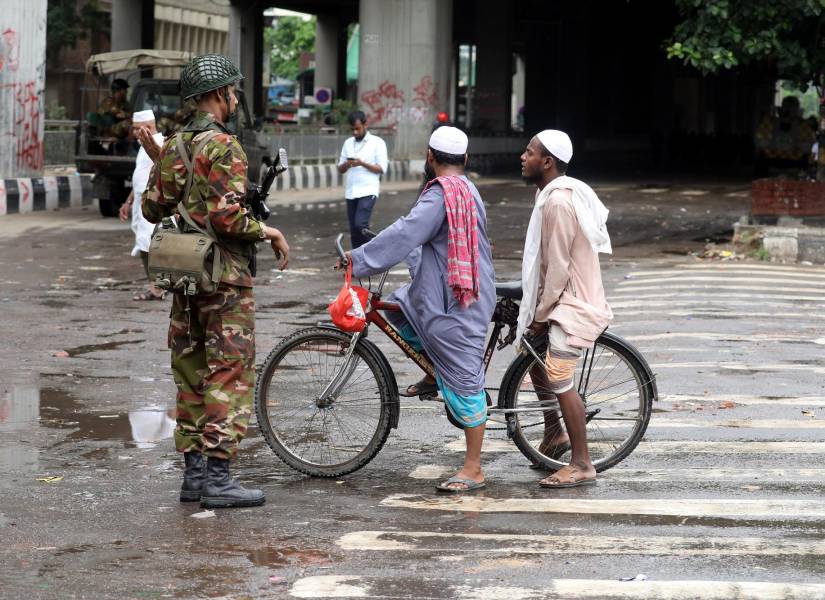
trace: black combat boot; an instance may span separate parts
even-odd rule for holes
[[[201,495],[200,504],[202,508],[229,508],[259,506],[265,503],[265,497],[263,491],[255,489],[247,489],[239,485],[229,474],[229,460],[209,457],[207,462],[206,479]]]
[[[184,452],[185,465],[184,476],[180,494],[180,502],[192,502],[200,500],[202,490],[206,477],[206,462],[203,455],[198,452]]]

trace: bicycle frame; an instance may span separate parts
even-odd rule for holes
[[[426,373],[434,378],[435,374],[434,367],[423,352],[418,352],[409,345],[398,332],[378,311],[400,312],[400,306],[396,303],[386,302],[381,299],[382,290],[388,274],[384,272],[380,279],[377,290],[371,293],[366,318],[368,324],[374,324],[394,342],[398,348]],[[494,322],[494,328],[487,345],[483,361],[485,374],[495,349],[495,345],[503,325],[502,323]]]

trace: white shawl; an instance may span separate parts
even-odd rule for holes
[[[612,249],[606,223],[609,212],[592,188],[580,180],[566,176],[560,176],[553,180],[537,194],[527,231],[523,255],[522,274],[523,295],[520,305],[517,334],[518,342],[527,328],[532,322],[537,303],[539,280],[542,222],[542,209],[553,191],[557,189],[570,189],[572,193],[572,201],[578,222],[594,251],[598,253],[612,253]]]

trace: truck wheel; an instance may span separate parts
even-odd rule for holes
[[[117,203],[110,198],[99,198],[99,208],[100,212],[103,217],[117,217],[118,215],[119,209],[122,202]]]

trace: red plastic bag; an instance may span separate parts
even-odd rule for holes
[[[343,331],[350,332],[361,332],[366,325],[366,318],[365,311],[368,301],[369,291],[363,287],[351,285],[352,267],[350,262],[347,267],[344,284],[337,297],[327,308],[334,324]]]

